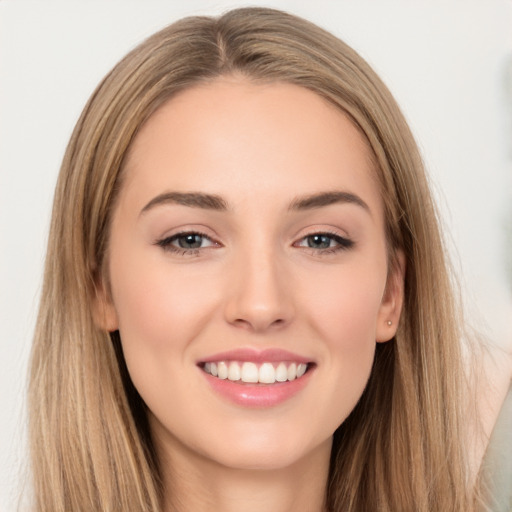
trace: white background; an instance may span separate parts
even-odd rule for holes
[[[397,98],[413,128],[430,171],[443,214],[454,259],[463,283],[472,322],[500,347],[512,346],[512,2],[505,0],[442,0],[276,1],[263,4],[297,13],[327,28],[356,48],[378,71]],[[128,50],[154,31],[183,16],[195,14],[218,14],[230,8],[255,2],[199,1],[105,1],[0,0],[0,442],[0,510],[12,511],[20,488],[18,481],[27,459],[24,447],[26,368],[37,308],[53,190],[66,142],[85,102],[100,79]]]

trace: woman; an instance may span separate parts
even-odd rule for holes
[[[187,18],[154,35],[123,59],[97,88],[77,124],[64,159],[55,198],[44,285],[32,359],[30,393],[31,430],[36,510],[330,510],[471,510],[473,506],[462,413],[465,409],[460,348],[461,330],[436,217],[418,150],[395,101],[369,66],[344,43],[304,20],[269,9],[240,9],[218,18]]]

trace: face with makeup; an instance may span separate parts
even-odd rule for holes
[[[344,421],[360,397],[370,374],[376,342],[384,342],[393,337],[401,307],[401,276],[389,276],[382,201],[369,148],[362,135],[344,114],[307,89],[287,84],[258,85],[228,76],[184,91],[163,105],[145,124],[134,141],[125,166],[122,188],[113,214],[109,251],[110,298],[104,298],[104,327],[119,330],[129,374],[149,410],[150,423],[161,457],[186,456],[188,460],[207,461],[233,468],[281,468],[302,460],[327,460],[334,430]]]

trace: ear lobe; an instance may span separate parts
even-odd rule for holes
[[[377,319],[376,340],[379,343],[386,342],[390,340],[395,336],[397,329],[402,309],[404,296],[404,285],[406,265],[404,251],[398,250],[395,256],[396,260],[393,268],[389,276]]]
[[[105,287],[101,281],[96,287],[95,295],[92,301],[92,312],[94,321],[97,327],[108,332],[115,332],[118,328],[118,316],[116,311],[110,294],[105,289]]]

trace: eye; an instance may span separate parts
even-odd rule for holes
[[[188,253],[189,252],[194,253],[201,249],[217,245],[217,244],[210,239],[207,235],[197,232],[181,232],[157,241],[156,244],[165,249],[166,250],[184,253]]]
[[[333,238],[327,235],[323,234],[313,234],[315,235],[310,235],[305,239],[308,247],[312,248],[321,249],[326,249],[331,247],[333,242],[334,242]]]
[[[333,233],[314,233],[303,238],[295,245],[298,246],[325,252],[334,252],[351,248],[355,243],[349,239]]]
[[[187,233],[174,236],[171,243],[176,245],[181,248],[186,249],[196,249],[202,247],[204,242],[208,244],[209,240],[204,236],[200,234],[196,233]]]

